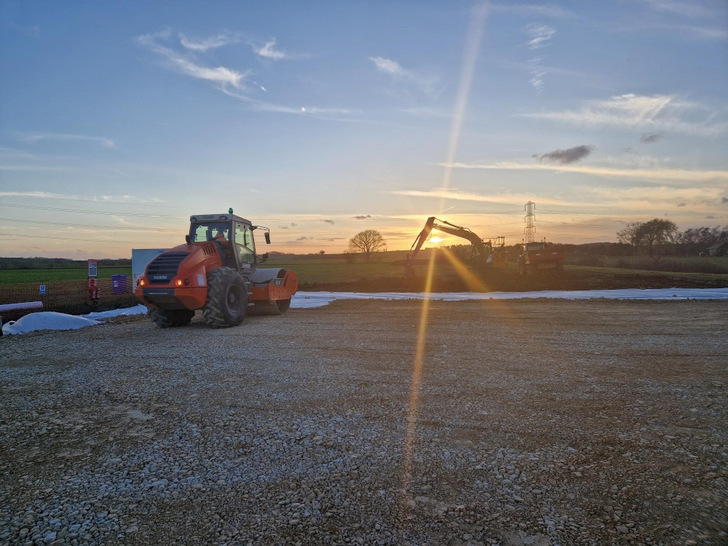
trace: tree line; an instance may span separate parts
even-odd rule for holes
[[[691,228],[681,232],[673,221],[656,218],[646,222],[632,222],[627,224],[624,229],[617,232],[619,242],[633,247],[637,250],[645,249],[650,257],[654,257],[658,250],[665,250],[670,245],[672,252],[687,255],[704,253],[708,248],[718,243],[728,243],[728,225],[722,226]]]
[[[728,225],[722,226],[689,228],[681,232],[675,223],[665,219],[656,218],[646,222],[630,222],[621,230],[617,232],[618,243],[607,242],[577,245],[584,248],[582,254],[610,254],[623,255],[643,251],[653,258],[659,253],[686,256],[703,254],[710,247],[718,243],[728,242]],[[379,231],[370,229],[357,234],[349,240],[348,256],[352,257],[357,254],[362,255],[365,261],[369,262],[375,253],[386,250],[386,242]],[[512,245],[512,251],[517,253],[521,245]],[[455,245],[453,249],[463,245]]]

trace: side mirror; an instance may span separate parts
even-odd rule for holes
[[[270,232],[266,231],[264,235],[266,243],[269,244],[270,244]]]

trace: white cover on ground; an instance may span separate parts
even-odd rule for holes
[[[497,300],[550,298],[559,299],[665,300],[728,300],[728,288],[704,289],[692,289],[673,288],[669,289],[632,289],[610,290],[568,291],[500,292],[476,293],[470,292],[448,293],[432,293],[428,299],[446,301]],[[71,330],[103,323],[103,319],[123,315],[145,314],[147,310],[142,304],[129,308],[77,316],[53,312],[39,312],[26,315],[17,321],[2,325],[2,330],[4,335],[21,334],[39,330]],[[290,308],[313,308],[326,305],[338,299],[423,300],[427,296],[423,293],[396,293],[392,292],[378,293],[334,292],[298,292],[292,299]]]

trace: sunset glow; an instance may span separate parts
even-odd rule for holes
[[[0,94],[0,232],[3,255],[77,258],[129,258],[132,248],[166,248],[182,243],[190,215],[234,210],[237,214],[271,228],[271,251],[299,253],[344,253],[351,237],[364,230],[379,230],[391,250],[407,250],[429,215],[466,227],[485,239],[503,235],[509,245],[523,240],[523,204],[535,201],[537,235],[562,244],[613,241],[627,223],[665,217],[681,229],[728,224],[728,73],[725,69],[728,5],[723,0],[676,0],[527,3],[493,2],[289,3],[284,11],[267,3],[145,3],[130,10],[125,3],[46,3],[5,0],[0,15],[0,47],[13,54],[0,56],[4,77]],[[429,245],[461,244],[450,237],[435,236]]]

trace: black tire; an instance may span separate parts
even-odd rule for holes
[[[177,310],[150,309],[147,314],[159,328],[178,327],[188,325],[194,315],[194,311],[188,310],[187,309]]]
[[[277,300],[275,303],[279,313],[283,314],[290,308],[291,300],[289,297],[288,299],[282,300]]]
[[[203,309],[203,320],[210,326],[214,328],[228,327],[240,324],[245,316],[248,300],[247,288],[243,277],[234,269],[227,267],[222,267],[212,271],[207,275],[208,293],[206,303]]]

